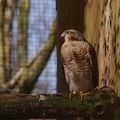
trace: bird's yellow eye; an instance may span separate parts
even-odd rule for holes
[[[68,34],[71,34],[73,32],[68,32]]]
[[[69,32],[65,32],[69,34],[71,32],[67,31]]]

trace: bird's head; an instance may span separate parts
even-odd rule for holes
[[[73,29],[69,29],[65,31],[61,34],[61,38],[64,38],[65,41],[78,40],[83,40],[84,36],[83,38],[82,32],[81,34],[79,31]]]

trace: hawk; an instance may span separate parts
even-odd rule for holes
[[[69,89],[71,93],[77,92],[76,93],[84,92],[84,93],[92,91],[98,84],[98,69],[97,56],[94,48],[93,47],[84,37],[79,31],[72,29],[71,29],[64,31],[61,35],[62,39],[63,37],[64,42],[61,47],[61,60],[63,67],[65,75],[66,80],[69,86]]]

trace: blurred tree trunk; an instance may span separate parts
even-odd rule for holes
[[[112,27],[113,29],[113,33],[114,39],[111,40],[115,42],[113,42],[114,44],[114,48],[113,48],[116,58],[114,57],[112,57],[112,61],[113,59],[114,61],[115,66],[114,64],[115,79],[114,81],[116,82],[115,87],[115,89],[119,96],[120,96],[120,1],[118,0],[116,0],[116,3],[114,0],[114,4],[111,6],[114,7],[114,11],[115,9],[114,14],[114,19],[113,23],[114,21],[114,26]],[[112,63],[111,66],[112,68]],[[112,46],[112,43],[111,44]]]
[[[17,57],[18,65],[18,69],[22,67],[26,67],[27,63],[27,57],[28,59],[27,52],[27,40],[28,34],[27,36],[28,24],[28,17],[29,9],[30,5],[29,0],[19,0],[18,3],[18,7],[19,11],[18,16],[18,33],[17,48]]]
[[[23,68],[24,70],[23,75],[21,77],[21,81],[19,82],[19,86],[23,86],[22,80],[23,81],[29,80],[28,79],[28,70],[27,66],[28,56],[27,45],[28,29],[28,16],[29,12],[30,2],[29,0],[19,0],[18,3],[19,14],[18,15],[18,31],[17,46],[17,69],[20,70],[18,69]]]
[[[5,53],[4,48],[4,7],[5,1],[4,0],[0,0],[0,87],[5,81],[5,66],[4,62],[5,60],[5,56],[4,51]]]
[[[100,66],[101,68],[100,61],[101,57],[102,57],[102,59],[101,64],[105,64],[104,62],[105,58],[102,56],[100,57],[99,58],[99,54],[101,54],[100,49],[100,22],[102,18],[101,14],[103,14],[102,11],[102,5],[107,1],[98,1],[95,0],[91,1],[87,1],[87,4],[85,9],[84,11],[85,21],[84,25],[85,23],[85,36],[90,43],[92,43],[92,44],[96,50],[98,57],[99,65],[98,63],[99,67],[99,79],[101,75],[102,70],[100,73]],[[102,84],[100,78],[99,80],[100,86],[102,86],[106,84]],[[104,39],[102,39],[101,42],[102,44],[104,41]],[[105,77],[105,76],[104,74],[103,77]],[[103,24],[102,22],[101,24]],[[107,78],[103,78],[105,79]]]
[[[116,90],[116,92],[120,95],[120,53],[120,42],[118,38],[119,38],[120,34],[120,13],[119,15],[120,9],[120,1],[118,0],[113,0],[115,1],[110,0],[100,1],[92,0],[94,1],[88,1],[85,11],[85,35],[88,40],[93,44],[96,49],[98,55],[99,69],[99,85],[102,86],[106,85],[111,87]]]
[[[6,3],[4,17],[4,42],[5,56],[5,64],[4,62],[5,66],[5,72],[6,80],[10,80],[11,76],[11,53],[12,39],[12,28],[13,16],[16,4],[16,0],[6,0]]]
[[[57,91],[60,92],[68,92],[68,88],[67,84],[65,80],[65,77],[63,72],[61,63],[60,58],[60,48],[63,42],[60,40],[60,36],[63,31],[67,29],[76,29],[82,32],[83,34],[84,30],[84,11],[83,13],[85,5],[86,4],[84,0],[74,0],[76,1],[70,0],[57,0],[57,25],[58,23],[57,29],[58,27],[57,32],[57,40],[58,38],[57,43],[57,67],[58,65],[57,70]]]

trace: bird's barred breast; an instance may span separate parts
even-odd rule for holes
[[[85,62],[85,55],[88,53],[89,49],[89,45],[86,43],[82,41],[74,41],[70,42],[66,42],[62,45],[61,50],[61,55],[63,59],[63,62],[73,62],[74,61]]]

